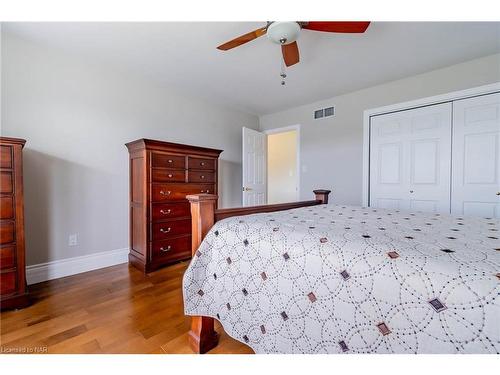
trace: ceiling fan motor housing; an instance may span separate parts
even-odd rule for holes
[[[298,22],[291,21],[289,22],[273,22],[268,26],[267,31],[267,37],[273,42],[277,44],[284,45],[292,43],[297,40],[301,29],[301,27]]]

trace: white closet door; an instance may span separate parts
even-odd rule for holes
[[[267,203],[267,138],[266,134],[248,128],[242,127],[242,157],[243,191],[243,206],[248,206],[263,205]]]
[[[371,118],[370,143],[370,206],[376,207],[417,211],[450,213],[451,132],[451,103],[442,104],[424,107],[377,116]]]
[[[496,93],[457,101],[453,102],[453,144],[452,199],[452,214],[464,215],[500,218],[500,189],[500,94]]]

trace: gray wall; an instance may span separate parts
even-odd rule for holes
[[[363,111],[368,109],[492,83],[500,81],[500,53],[423,74],[391,82],[344,95],[260,117],[260,129],[264,130],[299,124],[301,125],[301,199],[310,199],[314,188],[324,188],[333,189],[333,203],[340,203],[360,205],[362,193]],[[313,113],[315,109],[327,107],[335,105],[336,113],[334,117],[313,121]]]
[[[128,153],[124,144],[138,138],[150,138],[223,149],[220,164],[221,207],[237,206],[241,204],[241,126],[258,129],[258,117],[214,105],[170,91],[140,77],[116,72],[110,67],[70,55],[47,47],[22,40],[3,31],[2,36],[2,87],[1,135],[26,138],[27,142],[24,155],[26,235],[28,265],[128,247]],[[78,232],[79,245],[68,247],[68,236]]]

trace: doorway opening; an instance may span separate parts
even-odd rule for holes
[[[273,204],[291,202],[299,200],[299,132],[297,127],[290,127],[288,128],[276,129],[266,132],[267,136],[267,204]]]

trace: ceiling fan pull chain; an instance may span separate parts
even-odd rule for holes
[[[281,63],[281,70],[280,74],[281,80],[281,84],[282,86],[286,85],[286,83],[285,78],[287,77],[286,72],[285,73],[286,67],[283,58],[280,59]]]

